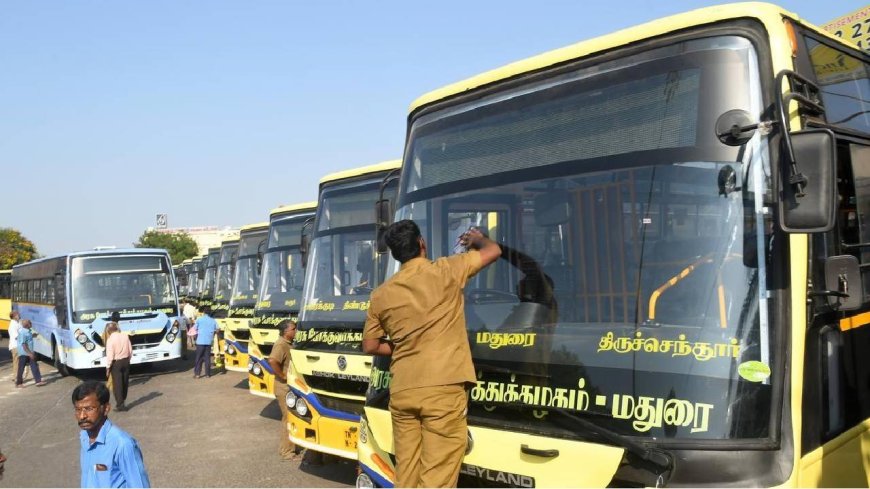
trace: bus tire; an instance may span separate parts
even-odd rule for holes
[[[56,339],[53,342],[53,360],[54,366],[62,377],[70,376],[70,373],[68,367],[61,360],[59,352],[59,348]]]

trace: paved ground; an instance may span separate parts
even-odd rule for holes
[[[277,454],[280,424],[280,412],[276,402],[248,394],[245,375],[233,372],[198,380],[192,379],[192,353],[188,359],[133,367],[127,412],[111,412],[110,418],[139,441],[153,487],[346,487],[355,485],[355,463],[337,462],[319,466],[282,461]],[[79,430],[75,421],[70,397],[73,389],[83,379],[95,379],[100,372],[78,373],[64,379],[44,360],[39,364],[48,385],[36,388],[31,378],[25,389],[16,389],[12,381],[11,363],[6,338],[0,341],[0,447],[8,459],[0,487],[79,487]]]

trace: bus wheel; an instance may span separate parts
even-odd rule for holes
[[[69,368],[63,363],[61,361],[59,352],[59,348],[55,340],[53,351],[53,362],[55,367],[62,377],[70,376]]]

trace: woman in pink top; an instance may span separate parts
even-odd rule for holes
[[[113,393],[115,398],[116,406],[116,411],[126,411],[125,401],[127,396],[129,381],[130,361],[132,353],[132,345],[128,335],[121,332],[117,322],[114,321],[107,324],[106,331],[107,335],[106,344],[106,355],[107,377],[111,376]]]

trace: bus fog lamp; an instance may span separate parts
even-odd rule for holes
[[[298,399],[295,406],[295,410],[297,414],[301,417],[305,417],[309,411],[308,407],[306,403],[303,399]]]
[[[247,369],[250,373],[253,370],[254,362],[253,360],[249,358],[247,365]]]
[[[290,409],[294,409],[298,399],[297,395],[293,392],[291,390],[285,397],[285,402],[288,408]]]

